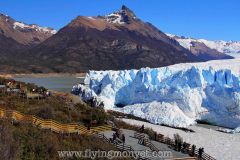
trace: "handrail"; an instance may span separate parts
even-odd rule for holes
[[[142,139],[146,137],[146,135],[144,133],[134,132],[134,137],[138,139]]]
[[[134,153],[134,148],[133,150],[132,146],[124,144],[113,143],[115,142],[111,143],[111,142],[102,132],[101,134],[97,134],[98,137],[104,140],[109,143],[113,144],[115,147],[121,151],[130,151],[128,152],[133,151]],[[150,160],[148,158],[138,157],[138,160]]]
[[[148,144],[149,148],[154,151],[159,151],[159,150],[149,139]]]
[[[145,138],[146,142],[146,146],[148,147],[153,151],[158,151],[160,150],[156,147],[155,146],[147,136],[146,138],[146,135],[144,133],[134,132],[134,137],[138,139],[144,140]]]
[[[132,151],[133,150],[131,146],[127,145],[122,143],[123,144],[113,143],[111,144],[113,144],[119,149],[125,151]],[[103,139],[107,142],[111,143],[110,141],[105,135],[101,133],[102,134],[97,134],[99,138]]]
[[[60,133],[71,133],[86,134],[90,135],[96,133],[104,131],[110,130],[113,128],[109,125],[105,125],[96,127],[91,127],[89,131],[88,128],[83,125],[80,125],[76,123],[73,123],[63,124],[57,121],[50,119],[43,119],[33,115],[27,115],[23,114],[18,111],[12,110],[8,110],[1,108],[0,109],[0,118],[10,118],[18,122],[29,122],[35,125],[38,125],[40,128],[45,129],[49,129],[55,132]]]
[[[164,135],[160,134],[158,134],[157,137],[156,141],[172,146],[175,146],[174,140],[173,140],[168,137],[164,137]],[[149,138],[147,138],[146,145],[147,146],[152,150],[155,151],[159,151],[157,147],[155,146],[154,145]],[[216,160],[216,159],[207,154],[208,153],[203,152],[202,155],[202,160]],[[144,133],[134,132],[134,137],[138,139],[143,139],[147,136],[145,136]],[[189,160],[196,159],[196,157],[188,157],[186,158],[181,158],[176,160]],[[189,147],[187,149],[188,153],[192,152],[191,151],[191,147],[189,143]],[[198,154],[198,150],[195,150],[195,155],[198,156],[199,156]]]
[[[164,135],[160,134],[158,134],[157,137],[157,141],[163,143],[167,144],[173,147],[175,146],[174,140],[173,140],[168,137],[164,137]],[[207,154],[208,153],[203,152],[202,155],[202,160],[216,160],[216,159]],[[194,151],[195,156],[199,157],[198,150],[199,149],[195,149],[195,153]],[[191,154],[191,146],[190,146],[187,148],[189,154],[190,152]]]

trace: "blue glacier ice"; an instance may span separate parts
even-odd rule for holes
[[[154,68],[143,68],[139,70],[105,71],[90,71],[86,79],[89,83],[89,88],[87,89],[83,85],[74,86],[72,91],[78,91],[80,88],[89,94],[84,93],[85,95],[80,94],[82,99],[89,99],[89,97],[94,97],[104,103],[105,109],[115,110],[144,118],[155,124],[165,124],[178,127],[185,127],[194,123],[198,120],[206,121],[213,124],[231,128],[235,128],[240,126],[240,77],[236,72],[239,66],[237,63],[234,72],[229,67],[217,69],[211,66],[202,67],[198,65],[191,65],[187,67],[181,67],[181,65],[176,65],[168,67]]]

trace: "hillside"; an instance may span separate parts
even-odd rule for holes
[[[42,42],[57,32],[53,29],[46,27],[41,27],[35,24],[27,24],[16,20],[7,15],[1,14],[0,15],[0,35],[10,38],[11,38],[17,42],[24,45],[30,46],[38,44]],[[11,46],[7,46],[5,47],[9,47]]]
[[[35,63],[48,68],[55,72],[84,72],[90,70],[125,69],[147,67],[163,66],[177,63],[190,61],[191,53],[176,43],[176,41],[171,39],[152,25],[144,22],[137,18],[133,12],[124,6],[123,5],[122,9],[106,16],[88,17],[79,16],[62,29],[56,34],[41,44],[30,50],[29,54],[34,53],[32,61]]]
[[[32,70],[27,66],[31,66],[31,62],[28,60],[28,56],[24,57],[23,53],[24,53],[31,48],[44,41],[51,36],[56,33],[56,31],[50,28],[46,27],[41,27],[37,25],[33,24],[28,24],[21,22],[15,20],[9,16],[8,15],[0,14],[0,72],[3,73],[16,73],[31,72]]]

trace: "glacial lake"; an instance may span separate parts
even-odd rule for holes
[[[20,81],[28,83],[33,83],[39,86],[42,86],[48,89],[56,91],[67,92],[71,92],[72,86],[81,83],[85,82],[84,81],[84,77],[70,76],[64,76],[46,77],[33,77],[23,76],[21,77],[14,77],[13,79],[17,80],[15,81]]]

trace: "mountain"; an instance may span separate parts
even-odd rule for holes
[[[36,65],[40,65],[45,71],[50,70],[54,72],[84,72],[90,70],[111,70],[138,68],[145,67],[158,67],[178,63],[191,61],[194,56],[187,50],[181,46],[174,40],[170,38],[151,24],[142,21],[129,9],[124,5],[120,10],[105,16],[90,17],[78,16],[66,26],[61,29],[54,35],[39,45],[30,50],[29,54],[34,53],[31,61]]]
[[[8,16],[3,14],[0,14],[0,34],[6,37],[11,38],[21,44],[30,46],[38,44],[42,42],[51,36],[56,33],[56,31],[50,28],[46,27],[41,27],[35,24],[29,24],[31,25],[21,22],[19,22]]]
[[[31,25],[16,21],[8,16],[1,14],[0,18],[0,38],[5,39],[6,42],[0,44],[0,57],[2,56],[5,61],[1,63],[0,68],[1,72],[70,72],[74,73],[79,72],[85,72],[91,70],[108,70],[131,69],[138,69],[144,67],[159,67],[179,63],[202,61],[217,59],[232,58],[207,47],[202,43],[195,43],[192,49],[184,48],[178,40],[168,36],[150,23],[141,21],[127,6],[122,6],[121,9],[108,15],[91,17],[79,16],[57,32],[52,29],[35,25]],[[0,42],[5,40],[0,40]]]
[[[222,53],[223,54],[231,54],[240,53],[240,42],[234,41],[221,41],[223,40],[214,41],[203,39],[197,39],[185,37],[183,36],[179,36],[171,34],[166,34],[170,37],[174,39],[179,42],[182,46],[190,50],[195,48],[196,44],[204,46],[205,48],[207,47],[212,50],[215,50],[216,54]],[[217,53],[218,52],[220,53]]]
[[[213,41],[202,39],[197,40],[205,44],[206,45],[210,48],[218,50],[219,52],[227,54],[231,53],[235,54],[233,53],[240,53],[240,42],[238,41],[221,41],[223,40],[217,41]]]
[[[8,16],[3,14],[0,14],[0,63],[1,63],[0,67],[0,71],[5,73],[12,72],[26,72],[26,67],[21,63],[26,61],[26,62],[30,63],[31,62],[27,61],[27,57],[24,57],[22,53],[26,52],[28,50],[32,47],[33,47],[42,42],[51,36],[56,33],[56,31],[50,28],[45,27],[41,27],[35,24],[29,25],[25,23],[19,22]]]

